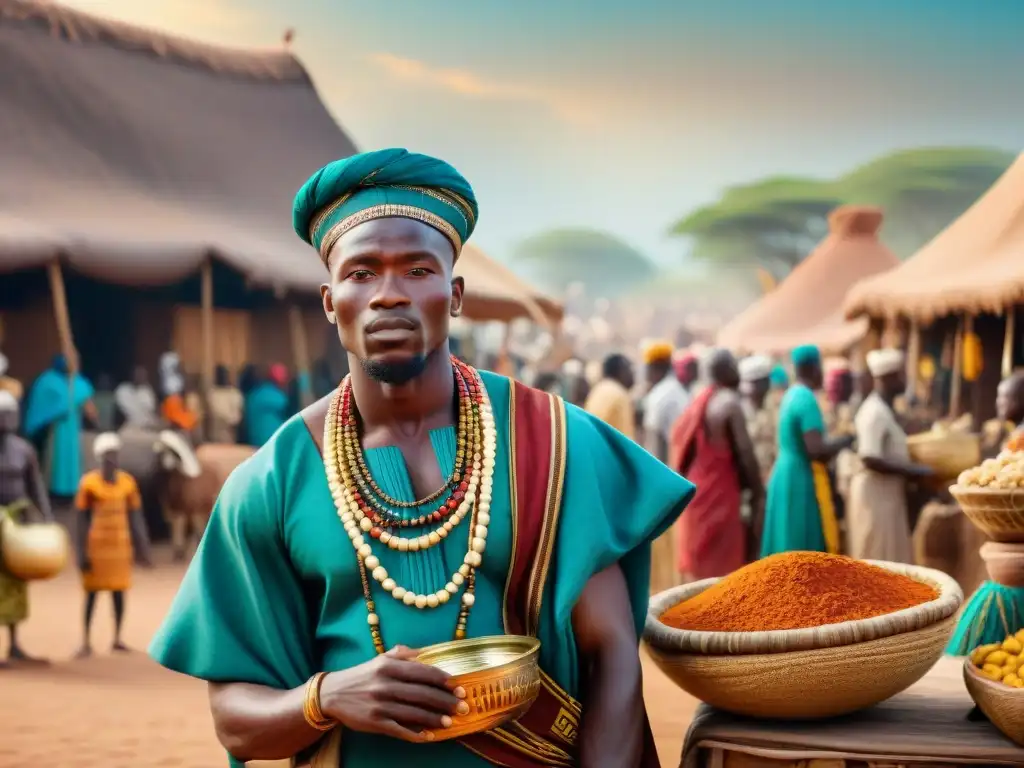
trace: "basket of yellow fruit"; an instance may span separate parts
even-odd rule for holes
[[[961,473],[955,485],[950,488],[950,492],[974,525],[987,534],[995,541],[1009,543],[1024,543],[1024,452],[1006,452],[977,466]]]
[[[984,714],[1003,734],[1016,743],[1024,746],[1024,677],[1024,629],[1000,643],[984,645],[976,648],[965,661],[964,670],[965,685],[972,698]]]

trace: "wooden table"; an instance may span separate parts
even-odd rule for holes
[[[1024,765],[1024,749],[1010,741],[985,719],[967,719],[974,706],[962,680],[963,659],[944,657],[922,680],[901,694],[868,710],[827,721],[779,722],[739,717],[702,705],[695,716],[683,746],[680,768],[785,768],[790,765],[805,768],[850,768],[894,766],[986,766]]]

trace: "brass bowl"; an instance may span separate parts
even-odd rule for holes
[[[993,725],[1008,738],[1017,744],[1024,746],[1024,689],[1019,689],[985,678],[967,657],[964,667],[964,681],[970,696]]]
[[[17,578],[26,581],[43,580],[52,578],[58,575],[66,565],[69,557],[68,535],[64,527],[57,523],[18,524],[9,517],[4,517],[0,522],[0,557],[7,571]]]
[[[468,714],[452,716],[452,726],[434,732],[434,741],[455,739],[471,734],[489,730],[520,717],[529,709],[539,694],[541,682],[538,658],[541,641],[530,637],[511,635],[503,635],[453,641],[426,647],[420,651],[416,660],[437,667],[453,676],[453,683],[464,688],[469,709]]]

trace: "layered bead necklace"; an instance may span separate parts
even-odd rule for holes
[[[375,580],[392,598],[420,609],[431,609],[447,603],[462,591],[461,606],[454,634],[455,639],[465,638],[469,613],[475,601],[475,571],[482,564],[489,524],[496,450],[496,430],[490,401],[478,371],[451,357],[459,404],[456,460],[452,474],[439,490],[416,502],[404,502],[389,497],[373,479],[367,467],[359,439],[358,418],[350,380],[347,376],[331,401],[324,429],[324,466],[330,489],[340,519],[356,553],[371,636],[377,654],[386,652],[370,583]],[[397,584],[374,554],[370,542],[375,540],[397,552],[416,552],[437,546],[468,517],[467,551],[462,563],[440,590],[422,595]],[[409,509],[429,504],[435,508],[410,520],[400,517],[392,508]],[[419,528],[419,535],[403,536],[399,532]],[[421,531],[429,525],[433,530]]]

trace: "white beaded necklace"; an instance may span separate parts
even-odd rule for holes
[[[480,415],[483,440],[481,459],[474,462],[472,475],[464,498],[455,512],[435,531],[413,538],[404,538],[384,531],[379,538],[385,545],[398,552],[417,551],[438,545],[469,513],[477,501],[475,525],[464,561],[441,590],[428,594],[418,594],[397,584],[381,564],[364,535],[373,526],[354,498],[342,469],[338,423],[342,387],[332,397],[324,429],[324,466],[330,490],[340,519],[358,557],[375,580],[395,599],[418,608],[434,608],[446,603],[459,592],[472,570],[481,566],[488,533],[496,452],[496,431],[491,402],[482,381],[476,373],[476,383],[481,394]],[[476,598],[467,591],[462,597],[463,604],[470,607]],[[369,619],[372,626],[377,615],[371,613]]]

